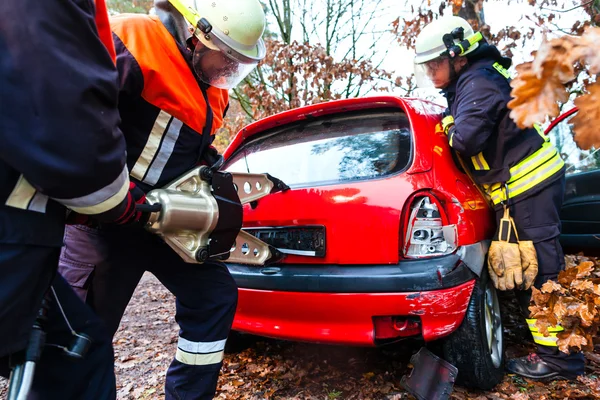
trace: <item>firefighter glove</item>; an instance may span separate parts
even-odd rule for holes
[[[450,131],[454,126],[454,119],[452,115],[448,115],[443,118],[441,123],[442,125],[443,132],[448,136]]]
[[[136,223],[144,224],[146,222],[148,215],[136,209],[136,205],[145,204],[146,200],[144,191],[136,186],[134,182],[130,182],[128,191],[126,196],[121,203],[109,211],[94,216],[92,217],[102,223],[107,223],[121,225],[130,225]]]
[[[488,270],[495,287],[499,290],[505,291],[513,289],[522,285],[523,281],[521,262],[519,248],[519,244],[501,241],[493,241],[488,252]]]
[[[538,263],[536,251],[534,245],[532,241],[519,241],[519,248],[521,260],[522,267],[523,281],[522,290],[528,290],[532,286],[537,276],[538,272]]]
[[[509,214],[508,208],[505,207],[504,216],[500,220],[496,239],[492,241],[488,254],[488,270],[495,287],[500,290],[513,290],[515,287],[520,288],[523,283],[523,269],[521,263],[521,254],[515,226],[513,221]]]

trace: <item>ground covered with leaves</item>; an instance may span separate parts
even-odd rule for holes
[[[309,344],[248,337],[247,348],[237,353],[226,355],[216,398],[230,400],[289,399],[388,399],[415,399],[400,386],[401,377],[410,371],[410,356],[421,348],[421,343],[409,341],[379,349]],[[176,350],[178,328],[174,318],[174,298],[151,274],[146,274],[137,289],[114,341],[118,399],[164,399],[164,374]],[[561,399],[600,399],[600,347],[597,342],[592,351],[587,352],[586,376],[576,381],[558,381],[542,384],[515,376],[507,375],[502,383],[489,392],[470,391],[456,385],[451,399],[467,400],[530,399],[540,400]],[[534,348],[527,327],[519,316],[518,306],[511,295],[502,294],[505,337],[508,343],[507,357],[525,355]],[[0,397],[5,394],[3,381],[0,385]]]
[[[296,343],[258,338],[248,338],[248,348],[238,353],[226,355],[216,398],[230,400],[253,399],[414,399],[400,385],[400,378],[409,371],[410,356],[420,348],[421,343],[409,342],[378,349]],[[177,326],[173,318],[174,306],[172,297],[152,275],[146,275],[137,290],[115,339],[116,367],[119,399],[163,399],[164,373],[176,348]],[[456,385],[452,399],[496,400],[500,399],[535,400],[564,399],[600,399],[600,345],[587,354],[586,376],[576,381],[556,381],[544,384],[513,376],[506,376],[502,383],[489,392],[469,391]],[[510,295],[502,295],[505,334],[508,344],[507,357],[524,355],[534,348],[528,329],[519,316],[518,306]]]

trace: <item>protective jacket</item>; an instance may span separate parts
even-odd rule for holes
[[[228,104],[228,94],[226,90],[210,87],[197,80],[191,66],[191,53],[183,43],[177,41],[157,16],[125,14],[112,18],[111,22],[117,54],[117,67],[120,79],[120,95],[121,127],[127,142],[127,161],[131,176],[143,189],[148,190],[155,186],[163,186],[194,167],[213,140],[216,130],[221,127]]]
[[[125,143],[118,127],[119,115],[117,109],[117,74],[110,50],[100,39],[101,34],[106,40],[106,18],[104,0],[98,0],[99,15],[105,17],[99,21],[100,34],[95,27],[95,6],[93,1],[22,0],[0,2],[0,243],[13,243],[61,246],[65,219],[65,206],[85,214],[99,214],[118,206],[126,197],[130,185],[125,164]],[[36,27],[34,32],[29,31],[29,27]]]
[[[558,152],[538,128],[519,129],[509,115],[510,111],[506,105],[511,99],[510,77],[506,69],[512,64],[510,59],[502,57],[496,47],[482,43],[476,51],[467,55],[469,63],[466,69],[442,92],[448,101],[450,114],[454,116],[455,126],[449,133],[449,144],[465,158],[475,180],[485,188],[495,205],[505,200],[505,183],[510,198],[516,200],[545,187],[561,176],[560,172],[564,164]]]

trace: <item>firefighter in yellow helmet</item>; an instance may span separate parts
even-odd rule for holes
[[[496,47],[488,44],[479,32],[475,32],[467,21],[457,16],[441,17],[423,28],[416,41],[415,72],[418,85],[439,88],[449,103],[443,117],[442,127],[450,145],[460,156],[473,179],[490,197],[500,223],[506,209],[514,220],[520,243],[506,243],[513,251],[498,247],[498,241],[493,241],[488,256],[488,273],[498,290],[515,290],[525,316],[529,316],[530,286],[538,288],[549,279],[555,279],[564,266],[564,256],[559,242],[560,226],[559,212],[564,194],[564,163],[554,147],[539,129],[519,129],[509,116],[507,104],[511,99],[510,76],[508,70],[512,60],[501,55]],[[563,329],[559,326],[550,329],[551,335],[545,338],[535,327],[535,320],[527,319],[528,324],[538,348],[538,353],[508,361],[506,367],[509,371],[532,379],[571,378],[584,373],[584,360],[582,354],[566,354],[558,351],[556,333]],[[465,375],[477,371],[460,371]],[[486,273],[480,279],[487,279]]]
[[[124,14],[111,18],[111,27],[116,48],[120,87],[119,98],[120,126],[127,143],[127,163],[130,179],[145,192],[164,186],[203,161],[213,165],[217,158],[210,148],[215,133],[222,125],[228,105],[228,89],[236,86],[257,64],[265,55],[265,46],[261,37],[265,28],[265,16],[259,0],[156,0],[155,5],[156,15]],[[152,272],[176,297],[176,320],[180,327],[176,354],[167,372],[165,387],[166,399],[210,399],[214,397],[225,345],[233,320],[237,302],[237,287],[223,262],[208,259],[201,265],[187,264],[162,240],[137,225],[126,229],[91,222],[85,225],[67,227],[60,262],[60,272],[105,322],[111,334],[116,332],[121,318],[137,284],[146,270]]]

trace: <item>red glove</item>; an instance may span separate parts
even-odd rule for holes
[[[136,205],[145,204],[146,200],[145,193],[132,182],[130,182],[129,190],[127,196],[125,200],[125,207],[121,215],[112,222],[121,225],[126,225],[140,221],[143,213],[136,210]]]

